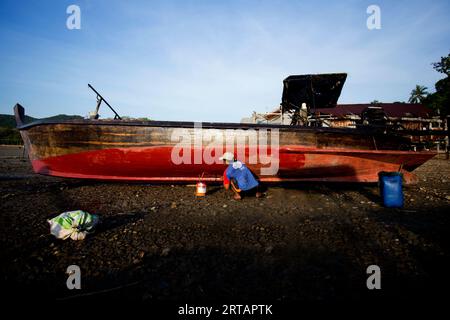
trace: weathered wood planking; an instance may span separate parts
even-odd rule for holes
[[[180,140],[177,135],[173,135],[178,128],[147,126],[121,126],[90,124],[85,125],[63,124],[36,125],[22,132],[32,141],[32,158],[48,157],[99,149],[156,146],[175,146]],[[400,150],[409,144],[408,139],[396,136],[362,134],[358,135],[345,132],[317,132],[309,130],[279,130],[279,146],[298,145],[309,147],[354,149],[367,150]],[[251,144],[248,138],[248,130],[237,129],[201,129],[203,145],[218,144],[205,138],[211,135],[211,131],[218,132],[222,137],[222,145],[225,146],[227,138],[233,141],[245,141],[247,145]],[[189,135],[185,141],[194,141],[194,128],[182,128]],[[260,129],[252,129],[257,136]],[[268,139],[270,144],[270,129]]]

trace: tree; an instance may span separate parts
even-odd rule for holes
[[[433,110],[438,114],[444,117],[450,114],[450,57],[450,53],[445,57],[441,57],[441,61],[432,64],[435,70],[446,75],[446,77],[436,82],[435,86],[436,92],[427,96],[423,103],[428,107]]]
[[[424,86],[416,85],[415,89],[412,90],[410,95],[409,102],[410,103],[422,103],[429,93],[427,91],[428,88]]]
[[[443,73],[449,76],[450,70],[450,53],[446,56],[448,57],[441,57],[441,61],[440,62],[432,63],[434,69],[440,73]]]

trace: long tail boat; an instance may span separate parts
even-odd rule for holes
[[[246,163],[262,182],[308,181],[357,182],[376,182],[380,171],[402,171],[406,184],[418,181],[412,171],[437,154],[429,151],[411,151],[409,138],[398,134],[360,128],[334,128],[288,125],[225,123],[202,123],[201,128],[193,122],[123,120],[116,114],[115,120],[88,119],[59,121],[53,120],[40,120],[24,124],[25,109],[17,103],[14,109],[17,124],[35,173],[60,177],[122,181],[173,182],[196,182],[201,174],[204,181],[221,181],[225,165],[217,159],[227,150],[229,141],[248,140],[243,151],[236,157]],[[315,108],[315,101],[325,108],[336,102],[343,85],[342,74],[337,80],[329,75],[318,77],[286,78],[282,101],[287,109],[306,103]],[[269,137],[264,141],[259,140],[256,145],[248,133]],[[263,174],[261,169],[276,165],[278,170]],[[109,105],[97,91],[97,111],[102,101]],[[195,159],[197,154],[211,156],[209,161]],[[182,156],[185,162],[174,161],[174,154]],[[266,153],[271,162],[263,161],[260,152]],[[300,85],[304,92],[299,94],[295,84]],[[185,147],[180,154],[173,149]],[[288,94],[295,88],[295,98]],[[256,152],[257,156],[251,162],[252,152]],[[307,79],[308,87],[301,84]],[[193,144],[193,140],[201,143]]]

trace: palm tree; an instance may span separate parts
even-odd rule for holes
[[[410,95],[409,102],[410,103],[422,103],[423,101],[429,93],[427,91],[428,88],[424,86],[416,85],[415,89],[412,90]]]

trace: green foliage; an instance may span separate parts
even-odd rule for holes
[[[436,92],[432,94],[429,94],[423,102],[426,106],[433,110],[435,113],[444,117],[450,114],[450,80],[449,76],[450,68],[450,54],[445,57],[441,57],[441,61],[432,64],[435,70],[446,75],[446,78],[440,80],[436,82],[435,86]]]
[[[0,144],[21,144],[22,142],[19,131],[17,129],[8,127],[0,127]]]
[[[450,70],[450,53],[446,56],[448,57],[441,57],[441,61],[440,62],[432,63],[434,69],[440,73],[443,73],[449,76]]]
[[[422,103],[425,99],[428,94],[429,94],[427,91],[428,88],[424,86],[416,85],[415,89],[412,90],[410,94],[409,103],[413,103],[417,104],[418,103]]]

